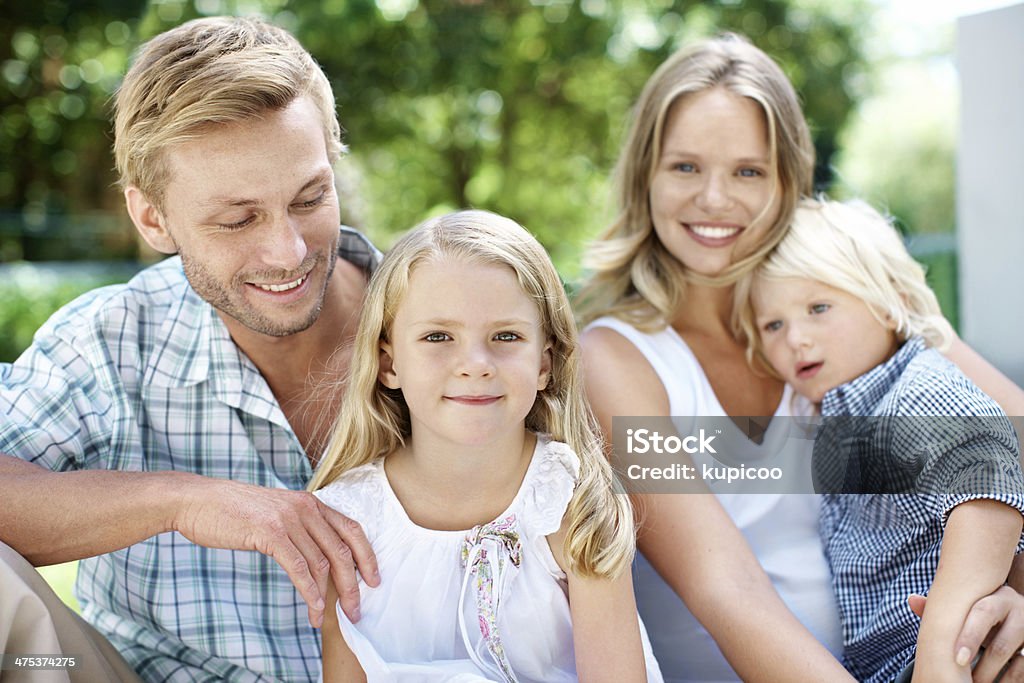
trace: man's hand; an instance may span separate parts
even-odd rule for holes
[[[343,610],[354,623],[360,618],[359,597],[356,569],[368,585],[377,586],[380,580],[375,556],[359,524],[323,504],[312,493],[259,487],[234,481],[195,476],[181,490],[181,500],[169,525],[194,543],[207,547],[240,550],[255,550],[271,557],[284,569],[308,606],[310,625],[319,628],[323,621],[328,579],[333,580]]]
[[[958,664],[966,665],[973,659],[981,647],[985,648],[973,672],[973,682],[978,683],[991,683],[998,680],[1002,683],[1024,683],[1024,657],[1020,656],[1024,637],[1024,597],[1008,586],[1003,586],[993,593],[977,601],[968,615],[955,645],[955,657]],[[919,616],[923,615],[927,598],[913,594],[907,600],[913,612]],[[1005,666],[1006,671],[999,676]]]

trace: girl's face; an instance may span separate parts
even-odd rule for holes
[[[862,300],[844,291],[814,280],[802,279],[770,280],[759,278],[753,283],[752,301],[756,324],[765,356],[779,375],[799,393],[814,403],[820,403],[827,392],[860,376],[889,359],[896,350],[898,342],[892,326],[883,324]]]
[[[479,446],[521,432],[539,391],[547,385],[552,358],[537,304],[524,293],[513,270],[503,265],[477,263],[449,257],[420,262],[410,273],[407,293],[397,309],[388,343],[382,343],[380,381],[389,388],[400,388],[410,411],[413,435],[430,434],[444,442]]]
[[[650,209],[655,232],[667,250],[690,270],[708,276],[719,274],[741,256],[755,250],[780,212],[780,192],[772,193],[776,182],[776,171],[771,159],[765,115],[758,102],[718,87],[682,97],[674,104],[666,115],[661,152],[649,190]]]

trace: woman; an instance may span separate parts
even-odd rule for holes
[[[677,52],[656,71],[641,94],[616,172],[621,212],[615,222],[593,246],[588,257],[594,274],[580,294],[581,315],[589,325],[582,339],[589,398],[609,441],[613,416],[734,416],[740,429],[749,427],[739,416],[784,416],[805,410],[779,381],[755,373],[745,361],[743,344],[734,333],[732,284],[780,242],[799,197],[811,194],[814,154],[807,126],[790,82],[768,56],[738,36],[725,36]],[[786,680],[834,680],[848,677],[830,654],[842,650],[838,620],[817,528],[817,498],[807,495],[713,496],[703,495],[648,496],[642,497],[644,522],[638,545],[643,553],[636,580],[638,602],[667,681]],[[1024,393],[958,341],[949,356],[1012,415],[1024,413]],[[680,599],[696,614],[728,658],[728,664]],[[771,420],[763,440],[767,444],[786,420]],[[750,441],[751,457],[761,457],[758,440]]]

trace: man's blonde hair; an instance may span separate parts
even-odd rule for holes
[[[310,484],[310,491],[329,484],[346,471],[393,452],[411,436],[410,412],[401,391],[388,389],[378,380],[381,342],[388,342],[395,316],[409,286],[410,272],[424,262],[448,257],[512,268],[523,291],[539,308],[542,330],[550,344],[551,372],[547,386],[538,394],[524,427],[568,444],[580,457],[579,478],[567,511],[569,525],[564,548],[573,570],[585,575],[614,576],[629,568],[635,544],[632,508],[604,455],[598,428],[584,396],[577,331],[564,287],[546,251],[532,235],[514,221],[485,211],[463,211],[428,220],[404,236],[387,254],[369,284],[352,353],[342,405],[329,446]]]
[[[869,205],[860,201],[845,203],[822,198],[802,200],[796,209],[792,224],[784,239],[762,263],[736,287],[736,327],[746,341],[748,360],[774,373],[763,352],[751,300],[752,291],[764,280],[810,279],[843,291],[863,301],[883,326],[892,324],[901,342],[913,336],[922,336],[929,346],[945,351],[955,335],[941,312],[936,296],[927,283],[924,268],[911,257],[897,231],[889,221]]]
[[[329,159],[332,164],[344,150],[330,82],[308,52],[287,31],[255,18],[217,17],[192,20],[157,36],[142,46],[115,97],[115,159],[122,187],[135,186],[159,208],[170,174],[164,154],[170,146],[196,137],[211,125],[242,122],[286,107],[299,97],[308,96],[319,110]]]
[[[584,262],[594,273],[579,295],[579,306],[584,323],[605,314],[615,315],[649,332],[664,326],[683,301],[687,281],[722,285],[731,284],[755,265],[782,238],[798,199],[812,192],[814,152],[810,134],[795,91],[780,67],[765,53],[737,34],[728,34],[681,49],[666,60],[649,79],[634,109],[632,122],[614,173],[620,211],[615,221],[589,248]],[[710,278],[688,271],[659,241],[654,229],[649,204],[650,185],[660,157],[666,120],[673,106],[692,95],[718,87],[757,103],[765,115],[771,164],[777,178],[773,196],[780,198],[780,214],[754,252],[731,266],[719,276]]]

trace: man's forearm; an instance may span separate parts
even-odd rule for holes
[[[120,549],[172,528],[176,507],[186,480],[197,476],[179,472],[152,472],[80,471],[56,473],[10,456],[0,454],[0,538],[35,565],[40,566],[84,558]]]

